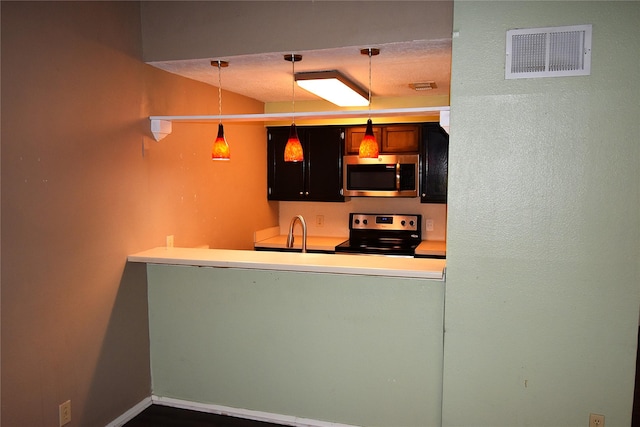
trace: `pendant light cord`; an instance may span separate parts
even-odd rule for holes
[[[292,123],[296,124],[295,123],[295,63],[296,59],[295,58],[295,54],[292,54],[292,106],[292,112],[293,114],[292,119]]]
[[[219,83],[218,88],[219,108],[219,122],[221,125],[222,121],[221,119],[222,113],[222,99],[221,78],[221,72],[222,64],[220,60],[218,60],[218,71]]]
[[[372,75],[371,68],[373,67],[371,66],[372,60],[372,49],[370,48],[368,49],[369,65],[369,83],[368,98],[368,102],[369,118],[371,118],[371,95]]]

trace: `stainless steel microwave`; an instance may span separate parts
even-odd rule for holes
[[[366,159],[353,155],[343,156],[343,195],[355,197],[417,197],[419,185],[419,154],[405,154],[403,155],[382,155],[374,159]]]

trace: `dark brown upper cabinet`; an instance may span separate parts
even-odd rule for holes
[[[268,200],[343,202],[342,189],[342,156],[344,148],[344,128],[336,126],[321,126],[297,127],[298,135],[304,150],[304,162],[284,162],[284,148],[289,136],[289,126],[285,127],[269,127],[267,133],[268,190],[267,194]]]
[[[437,123],[426,123],[422,125],[420,153],[421,165],[420,175],[421,175],[420,193],[421,203],[447,203],[447,194],[448,156],[449,136],[443,128]]]

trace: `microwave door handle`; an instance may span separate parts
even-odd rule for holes
[[[395,185],[396,191],[400,191],[400,162],[396,163],[395,172],[396,172],[395,179]]]

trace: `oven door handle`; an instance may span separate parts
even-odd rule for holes
[[[401,163],[397,162],[395,168],[395,185],[396,191],[400,191],[400,164]]]

